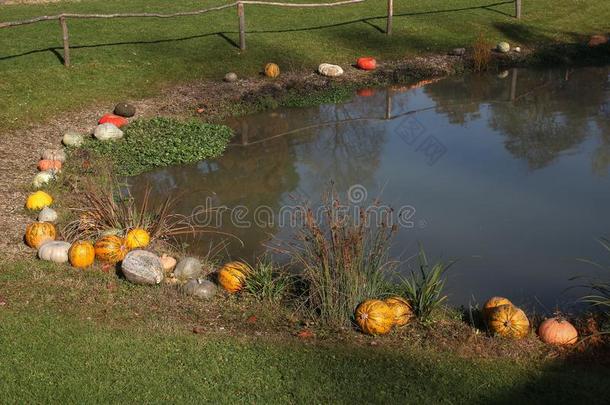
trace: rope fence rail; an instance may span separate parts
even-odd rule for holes
[[[246,49],[246,31],[245,4],[293,8],[326,8],[363,3],[367,0],[345,0],[327,3],[288,3],[268,1],[252,0],[241,0],[229,4],[191,11],[179,12],[165,14],[159,13],[126,13],[104,14],[91,14],[63,13],[55,15],[46,16],[40,16],[25,20],[4,22],[0,22],[0,29],[14,27],[48,21],[59,21],[62,32],[63,49],[64,53],[63,60],[66,67],[70,67],[70,53],[69,34],[67,22],[68,19],[103,19],[126,18],[170,18],[201,15],[210,12],[236,7],[239,27],[239,47],[242,51]],[[394,0],[387,0],[387,16],[386,35],[392,35],[392,27]],[[515,18],[521,19],[521,0],[514,0],[515,6]]]

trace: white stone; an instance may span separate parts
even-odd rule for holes
[[[113,124],[109,123],[105,123],[97,126],[94,131],[94,137],[99,140],[103,141],[119,139],[123,137],[123,131],[121,130]]]
[[[53,209],[49,207],[45,207],[39,212],[38,217],[38,221],[41,222],[49,222],[53,223],[58,220],[58,216],[57,212]]]
[[[521,48],[518,46],[514,48],[514,51],[518,53],[522,52],[521,51]]]
[[[121,269],[127,280],[135,284],[150,285],[159,284],[164,278],[162,266],[158,256],[148,251],[142,250],[133,250],[127,254],[121,264]]]
[[[344,71],[343,70],[340,66],[326,63],[321,63],[318,68],[318,72],[322,75],[329,77],[337,77],[343,75]]]

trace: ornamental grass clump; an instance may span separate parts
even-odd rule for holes
[[[316,211],[321,215],[317,219],[313,209],[307,205],[301,208],[303,224],[297,233],[289,252],[302,270],[301,274],[304,284],[304,309],[324,325],[333,329],[350,325],[356,307],[364,300],[382,295],[385,291],[384,273],[393,269],[394,263],[389,261],[389,248],[396,228],[386,223],[376,224],[370,223],[370,209],[343,206],[334,188],[323,197],[322,206]]]
[[[589,278],[588,282],[583,286],[592,290],[592,293],[582,297],[581,300],[600,310],[602,312],[608,317],[610,317],[610,278],[605,279],[601,278]],[[610,271],[610,267],[592,261],[587,259],[578,259],[581,261],[593,265],[600,270],[605,272]],[[600,237],[599,242],[606,251],[610,252],[610,240]],[[581,278],[579,277],[574,277],[573,279]]]
[[[490,41],[486,39],[483,33],[479,33],[473,45],[473,52],[472,56],[473,60],[473,67],[474,71],[479,72],[484,71],[488,69],[492,58],[492,45]]]
[[[253,268],[245,281],[244,291],[255,299],[259,301],[276,304],[280,302],[287,297],[294,282],[294,276],[287,272],[284,268],[278,267],[267,258],[261,258]]]

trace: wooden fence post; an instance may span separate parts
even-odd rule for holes
[[[517,19],[521,19],[521,9],[522,7],[521,0],[515,0],[515,16]]]
[[[239,46],[241,50],[245,50],[246,48],[245,31],[245,12],[243,3],[239,2],[237,4],[237,8],[239,23]]]
[[[69,34],[66,19],[63,15],[59,17],[60,24],[62,31],[63,46],[64,54],[64,64],[66,67],[70,67],[70,57],[69,38]]]
[[[387,3],[387,21],[386,32],[387,36],[392,34],[392,30],[393,10],[393,0],[388,0]]]

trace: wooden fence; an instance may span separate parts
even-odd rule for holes
[[[241,0],[235,2],[219,6],[203,9],[191,11],[166,14],[154,13],[128,13],[106,14],[87,14],[63,13],[56,15],[35,17],[30,19],[10,22],[0,22],[0,28],[7,28],[36,23],[55,20],[59,21],[62,32],[62,36],[64,56],[63,58],[65,67],[70,67],[70,49],[68,25],[67,24],[68,19],[102,19],[125,18],[170,18],[186,16],[193,16],[226,9],[236,7],[239,27],[239,46],[241,50],[246,50],[246,29],[245,4],[268,6],[296,8],[313,8],[332,7],[362,3],[367,0],[345,0],[329,3],[288,3],[253,0]],[[386,34],[391,35],[392,31],[394,0],[387,0],[387,17]],[[521,0],[514,0],[515,6],[515,18],[521,19]]]

